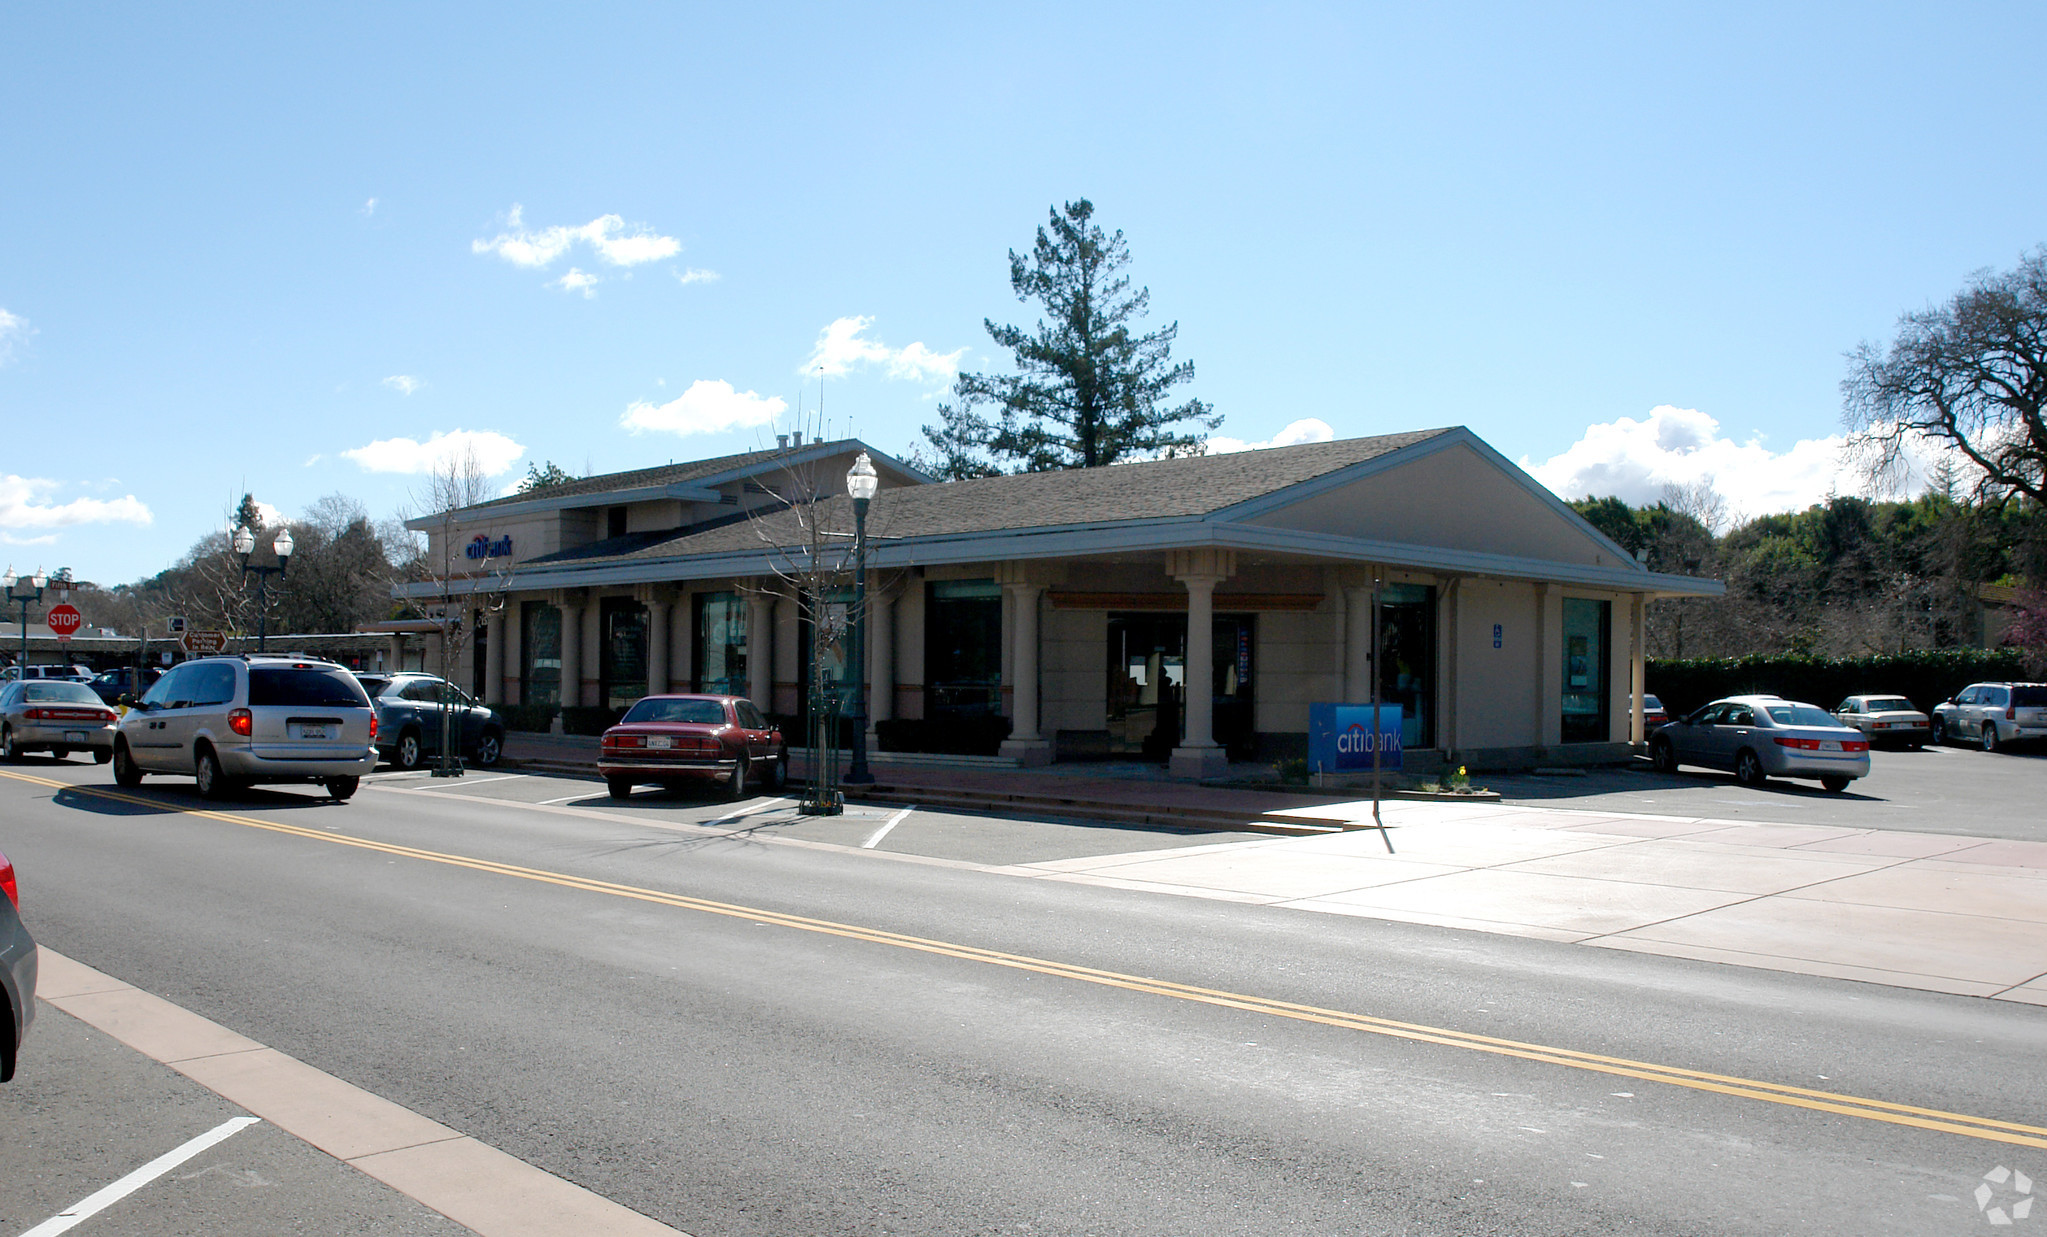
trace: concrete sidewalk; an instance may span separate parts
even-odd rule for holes
[[[1052,861],[1020,869],[1081,882],[1476,930],[2047,1005],[2047,844],[1912,833],[1488,805],[1393,803],[1382,807],[1397,853],[1389,856],[1376,830]],[[1353,824],[1371,818],[1368,802],[1295,809],[1282,815]]]

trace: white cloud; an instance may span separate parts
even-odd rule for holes
[[[880,341],[863,336],[874,319],[867,316],[839,317],[820,331],[813,353],[798,370],[805,375],[821,371],[828,377],[843,376],[859,366],[882,365],[888,377],[945,385],[955,378],[964,347],[948,353],[937,353],[916,341],[900,349],[891,349]]]
[[[1230,437],[1212,436],[1207,441],[1207,450],[1211,455],[1311,443],[1332,441],[1336,436],[1333,428],[1325,422],[1315,417],[1291,422],[1269,441],[1251,442]]]
[[[376,210],[378,203],[378,199],[374,197],[370,197],[360,209],[359,213],[366,217],[372,217]]]
[[[1640,421],[1626,417],[1588,427],[1581,438],[1561,453],[1537,464],[1524,456],[1519,465],[1565,499],[1614,495],[1634,505],[1658,502],[1666,485],[1708,485],[1728,501],[1730,511],[1742,516],[1801,510],[1834,494],[1868,494],[1872,487],[1855,459],[1844,451],[1844,435],[1800,440],[1781,452],[1772,450],[1759,434],[1741,442],[1722,434],[1718,420],[1702,412],[1662,404]],[[1912,493],[1924,488],[1929,464],[1940,454],[1930,446],[1917,449],[1897,492]]]
[[[593,276],[573,266],[560,278],[550,282],[548,286],[559,288],[566,292],[580,292],[586,300],[594,297],[593,286],[603,281],[599,277]]]
[[[629,232],[620,215],[608,214],[578,226],[556,225],[532,231],[524,227],[521,207],[515,204],[506,217],[507,230],[490,240],[473,240],[472,253],[495,253],[519,266],[545,269],[579,243],[587,245],[607,264],[628,267],[673,257],[683,249],[679,240],[652,232],[641,226]]]
[[[774,423],[788,406],[780,397],[763,398],[753,391],[737,392],[729,383],[717,380],[697,380],[678,398],[658,406],[645,401],[634,401],[622,416],[620,424],[635,434],[654,431],[685,435],[720,432],[736,428],[756,427]]]
[[[355,461],[364,471],[409,474],[428,473],[469,451],[473,451],[478,466],[486,477],[506,473],[524,453],[525,448],[514,440],[495,432],[458,430],[434,433],[424,443],[405,437],[377,440],[362,447],[343,451],[341,456]]]
[[[26,318],[0,307],[0,366],[12,361],[15,347],[34,333]]]
[[[290,517],[283,509],[261,500],[253,501],[265,529],[278,529],[290,522]]]
[[[382,384],[401,393],[402,395],[409,396],[422,386],[421,381],[413,376],[400,374],[386,377],[382,380]]]
[[[85,524],[124,523],[147,525],[153,523],[153,515],[145,505],[131,494],[117,499],[107,500],[80,497],[64,503],[53,503],[48,499],[61,486],[54,480],[10,475],[0,476],[0,530],[51,529]],[[42,544],[42,539],[27,542],[10,539],[13,544]]]
[[[311,467],[320,461],[324,457],[322,453],[315,453],[307,458],[301,467]]]
[[[682,270],[673,272],[678,281],[685,285],[700,283],[717,282],[721,277],[719,273],[711,270],[689,267]]]

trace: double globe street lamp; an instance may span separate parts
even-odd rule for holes
[[[275,566],[252,565],[249,560],[255,546],[255,534],[248,526],[238,526],[233,535],[233,549],[241,557],[241,569],[245,578],[250,572],[258,575],[258,584],[259,652],[265,651],[267,635],[267,613],[265,606],[267,578],[273,574],[281,576],[287,571],[289,560],[294,550],[295,542],[288,528],[280,531],[272,543],[277,561]]]
[[[847,474],[847,490],[852,500],[855,517],[855,582],[850,670],[853,680],[852,709],[851,760],[845,783],[855,785],[871,784],[874,780],[867,763],[867,688],[868,676],[865,656],[867,615],[866,594],[866,519],[869,503],[878,490],[878,477],[868,453],[861,451]]]
[[[39,571],[18,578],[10,567],[0,579],[0,587],[4,587],[7,602],[20,608],[21,653],[16,674],[25,678],[29,662],[28,611],[31,605],[40,601],[49,578]]]

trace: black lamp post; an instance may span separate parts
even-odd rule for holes
[[[867,670],[865,659],[867,614],[866,601],[866,517],[869,503],[878,489],[878,477],[867,453],[862,451],[847,474],[847,489],[852,499],[855,516],[855,587],[850,671],[853,681],[851,754],[850,767],[844,780],[847,784],[866,785],[874,781],[867,762]]]
[[[40,572],[18,577],[10,569],[0,578],[0,586],[4,586],[7,602],[20,608],[21,655],[17,675],[25,679],[29,660],[28,624],[27,619],[29,607],[41,599],[48,577]]]
[[[281,576],[286,572],[295,544],[289,529],[281,530],[272,544],[278,561],[275,566],[251,565],[249,560],[255,545],[254,533],[247,526],[237,527],[233,537],[233,548],[241,558],[241,569],[244,577],[252,572],[258,575],[259,652],[265,651],[267,636],[267,613],[265,606],[267,578],[273,574]]]

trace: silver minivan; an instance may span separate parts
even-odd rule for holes
[[[193,776],[203,797],[218,799],[253,784],[318,783],[335,799],[348,799],[375,765],[375,712],[356,678],[342,667],[316,658],[259,655],[201,658],[182,663],[163,676],[122,719],[114,740],[113,769],[118,783],[133,788],[149,773]]]

